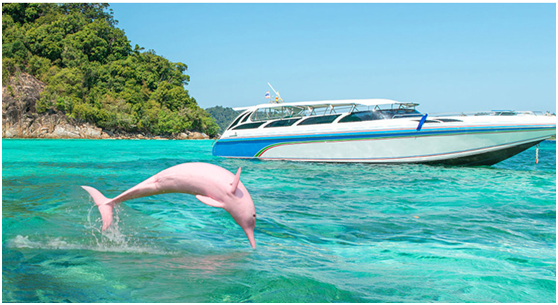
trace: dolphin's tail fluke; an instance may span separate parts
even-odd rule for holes
[[[102,230],[104,231],[111,225],[113,218],[113,205],[109,202],[112,200],[107,198],[94,188],[87,186],[80,186],[84,189],[89,193],[98,207],[102,217],[103,225]]]

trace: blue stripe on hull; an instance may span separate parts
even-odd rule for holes
[[[488,128],[484,127],[458,128],[448,129],[424,130],[420,131],[413,130],[377,131],[371,131],[351,133],[320,134],[300,135],[272,137],[265,137],[222,139],[216,142],[213,148],[213,155],[218,156],[230,157],[251,158],[256,156],[256,154],[266,147],[283,143],[304,143],[316,141],[345,141],[361,139],[381,139],[411,137],[438,136],[461,134],[494,133],[503,132],[532,131],[544,129],[555,129],[555,126],[547,126],[515,127],[502,127],[498,128],[492,127]]]
[[[213,155],[215,156],[234,157],[249,158],[253,157],[262,149],[270,145],[285,142],[289,142],[293,140],[286,140],[282,141],[275,139],[270,140],[257,140],[235,141],[225,141],[221,140],[217,141],[213,147]]]

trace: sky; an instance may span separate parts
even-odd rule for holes
[[[420,104],[418,111],[431,113],[484,111],[497,109],[547,111],[556,112],[556,3],[532,4],[384,4],[374,3],[346,4],[248,3],[238,4],[216,3],[174,3],[160,4],[138,3],[110,3],[119,28],[124,30],[132,46],[138,45],[172,61],[186,63],[190,80],[186,88],[202,108],[217,106],[238,107],[266,103],[265,93],[270,90],[268,82],[278,91],[285,102],[349,99],[384,98]]]

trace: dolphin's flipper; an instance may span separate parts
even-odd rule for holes
[[[240,181],[241,167],[239,167],[232,183],[231,184],[231,193],[235,193],[237,188]]]
[[[94,188],[86,186],[80,186],[84,189],[89,193],[98,207],[102,217],[103,225],[102,231],[105,231],[109,227],[112,222],[113,218],[113,205],[108,203],[112,200],[107,198]]]
[[[196,195],[195,197],[200,201],[205,204],[210,206],[220,208],[224,208],[225,206],[224,204],[208,196]]]

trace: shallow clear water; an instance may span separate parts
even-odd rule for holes
[[[534,165],[535,148],[491,167],[444,167],[420,165],[323,164],[223,159],[211,156],[211,141],[55,140],[2,140],[2,301],[7,302],[556,302],[556,143],[547,141],[540,144],[540,164]],[[163,169],[181,163],[194,161],[209,162],[233,171],[242,166],[241,179],[254,200],[258,215],[256,230],[257,250],[252,250],[243,232],[225,211],[204,205],[190,195],[168,194],[127,201],[118,208],[116,229],[103,235],[99,212],[80,185],[92,185],[108,197],[113,197]]]

